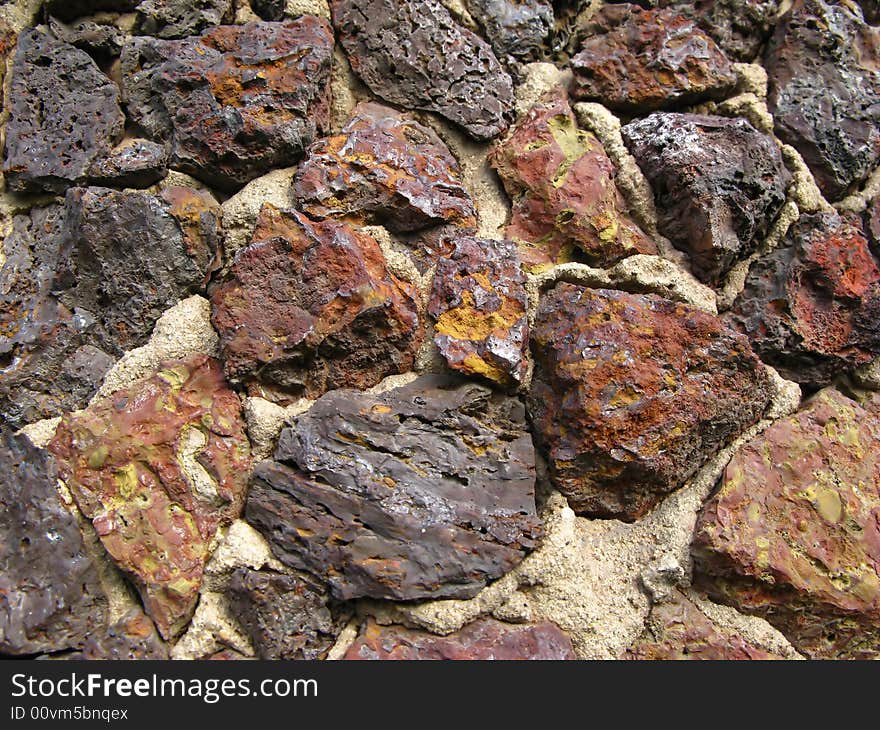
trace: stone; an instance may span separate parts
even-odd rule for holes
[[[463,186],[460,166],[447,147],[432,130],[386,106],[370,102],[359,104],[340,134],[318,140],[312,145],[297,172],[292,185],[292,198],[296,207],[312,217],[334,217],[382,225],[392,232],[407,232],[445,223],[454,223],[462,227],[476,228],[476,213],[473,202]]]
[[[122,13],[134,10],[141,0],[46,0],[45,5],[47,14],[66,22],[73,20],[79,17],[105,11]]]
[[[868,203],[864,216],[864,231],[868,236],[869,240],[872,245],[872,249],[875,253],[880,251],[880,194]]]
[[[522,383],[527,370],[528,327],[526,277],[521,269],[515,244],[509,241],[498,241],[465,236],[453,239],[454,247],[450,255],[438,261],[427,310],[434,320],[434,341],[450,368],[471,376],[481,376],[498,385],[512,387]]]
[[[531,339],[535,368],[527,405],[536,440],[546,453],[552,482],[577,513],[631,521],[642,517],[666,495],[682,486],[708,458],[760,419],[773,395],[769,376],[745,339],[713,314],[654,295],[632,294],[560,283],[541,298]]]
[[[106,62],[119,56],[124,43],[125,35],[117,26],[109,23],[99,23],[92,20],[83,20],[70,25],[65,24],[53,17],[49,17],[49,27],[56,38],[79,49],[84,51],[101,62]]]
[[[250,469],[249,448],[237,395],[226,386],[219,362],[203,354],[164,363],[154,376],[62,419],[48,448],[58,460],[59,473],[84,515],[90,519],[103,545],[116,565],[128,575],[140,594],[146,611],[164,639],[180,634],[195,610],[205,565],[218,527],[229,524],[241,511]]]
[[[778,421],[736,453],[726,469],[719,490],[707,502],[698,518],[692,546],[696,584],[714,599],[746,613],[761,616],[781,631],[797,649],[811,658],[877,658],[880,654],[880,543],[880,467],[876,447],[880,424],[880,399],[876,394],[861,404],[832,389],[824,389],[814,396],[798,413]]]
[[[264,570],[255,570],[244,567],[235,571],[230,580],[228,591],[233,612],[253,642],[258,657],[265,660],[324,659],[347,622],[348,616],[332,602],[324,585],[306,573],[287,574]]]
[[[510,571],[538,542],[543,532],[535,510],[534,449],[526,427],[524,410],[519,400],[493,393],[488,387],[443,376],[426,376],[377,396],[352,390],[335,390],[323,396],[282,431],[273,459],[255,466],[245,514],[247,521],[263,534],[280,562],[321,577],[338,600],[366,597],[400,600],[473,597],[484,585]]]
[[[295,20],[279,23],[260,22],[237,26],[222,26],[208,30],[200,36],[168,41],[145,37],[132,39],[122,50],[123,93],[130,117],[156,142],[170,141],[171,166],[222,190],[233,191],[271,169],[295,163],[317,134],[325,132],[329,123],[329,83],[333,41],[332,30],[326,20],[305,15]]]
[[[377,96],[386,101],[404,108],[435,112],[460,126],[472,137],[481,141],[490,140],[506,130],[512,116],[513,100],[512,81],[486,42],[454,21],[448,10],[436,0],[331,0],[333,22],[352,69]]]
[[[880,2],[877,0],[857,0],[862,10],[864,18],[867,22],[873,25],[877,25],[880,20]]]
[[[93,164],[89,172],[90,177],[97,185],[110,185],[120,187],[128,187],[147,188],[167,176],[168,152],[167,146],[145,139],[131,138],[125,140],[108,152],[107,156]]]
[[[226,279],[212,293],[212,321],[219,334],[226,375],[233,383],[245,385],[249,394],[286,405],[301,397],[314,398],[330,389],[345,387],[368,388],[386,376],[411,370],[422,336],[414,289],[390,273],[379,245],[366,233],[343,222],[315,221],[296,211],[282,211],[266,203],[262,208],[250,245],[239,252]]]
[[[780,139],[796,148],[812,172],[823,194],[830,201],[841,199],[864,180],[880,160],[880,50],[880,31],[866,24],[854,4],[828,4],[820,0],[797,0],[779,24],[765,54],[765,64],[769,82],[767,104],[775,122],[775,130]]]
[[[753,660],[762,661],[785,658],[753,644],[735,632],[718,626],[697,607],[689,598],[679,591],[674,590],[669,600],[652,606],[645,633],[625,653],[622,658],[630,660],[691,660],[732,661]]]
[[[107,618],[107,599],[100,584],[98,570],[86,551],[75,517],[61,502],[56,487],[58,472],[55,461],[49,453],[34,446],[26,436],[14,434],[5,421],[0,421],[0,575],[0,655],[29,655],[81,647],[91,633],[103,625]]]
[[[133,608],[112,625],[108,626],[104,632],[92,634],[85,643],[81,657],[88,660],[165,660],[170,659],[167,647],[158,634],[152,621],[138,608]]]
[[[5,152],[3,171],[8,189],[17,192],[62,192],[69,186],[87,183],[90,167],[104,156],[122,136],[124,121],[116,85],[104,75],[87,53],[57,39],[38,27],[20,33],[11,71],[11,86],[8,98],[9,120],[5,126]]]
[[[165,0],[142,0],[137,7],[139,33],[165,39],[177,39],[196,35],[207,28],[220,25],[226,20],[232,20],[232,0]]]
[[[479,25],[484,35],[491,45],[497,57],[526,63],[540,60],[544,55],[545,43],[548,39],[554,26],[553,4],[539,0],[466,0],[465,5],[471,16]]]
[[[689,254],[694,274],[705,283],[718,287],[732,266],[755,251],[786,201],[786,189],[791,180],[778,147],[771,137],[756,130],[746,119],[675,113],[655,113],[644,119],[632,122],[622,128],[623,139],[653,189],[660,231],[678,248]]]
[[[643,9],[631,4],[605,5],[592,17],[579,51],[570,61],[574,77],[570,92],[575,99],[600,102],[613,110],[630,114],[647,112],[722,98],[735,88],[737,77],[728,58],[709,36],[699,28],[696,22],[678,13],[676,9]]]
[[[251,9],[262,19],[268,21],[278,21],[283,19],[286,4],[286,0],[250,0]]]
[[[774,366],[786,378],[813,387],[827,386],[838,373],[849,371],[872,360],[880,350],[880,269],[857,220],[832,213],[802,214],[776,248],[753,263],[741,292],[733,303],[729,316],[734,326],[748,336],[760,358]]]
[[[446,636],[440,636],[396,625],[380,626],[371,619],[364,624],[358,637],[345,654],[344,659],[352,660],[576,660],[570,638],[551,622],[528,624],[508,624],[487,617],[473,622],[458,631]]]
[[[615,169],[598,139],[588,132],[578,129],[574,115],[562,92],[551,92],[531,108],[517,124],[507,138],[495,146],[489,156],[490,163],[497,171],[512,202],[512,217],[505,230],[507,237],[521,244],[520,254],[528,268],[536,269],[567,260],[575,245],[592,264],[608,265],[633,254],[657,254],[657,247],[631,219],[615,182]]]

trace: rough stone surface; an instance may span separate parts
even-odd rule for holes
[[[660,231],[678,248],[689,254],[694,272],[704,282],[717,286],[733,264],[751,254],[766,234],[786,199],[786,189],[791,177],[784,165],[779,149],[770,137],[758,131],[746,120],[703,115],[657,113],[622,127],[623,139],[653,188]]]
[[[657,252],[656,246],[629,217],[614,180],[615,170],[601,144],[592,134],[579,129],[564,94],[551,92],[529,110],[506,139],[494,147],[489,159],[501,178],[512,201],[512,216],[505,232],[506,236],[520,243],[523,261],[532,269],[565,260],[575,245],[593,264],[609,265],[624,257],[639,253],[652,254]]]
[[[576,99],[600,101],[611,109],[628,113],[653,111],[722,97],[735,88],[737,77],[727,56],[695,22],[672,9],[643,10],[634,4],[606,5],[592,18],[579,51],[570,61],[575,76],[570,92]]]
[[[480,376],[503,386],[517,385],[523,381],[527,368],[528,332],[526,278],[521,269],[515,244],[509,241],[498,241],[469,237],[454,238],[454,248],[449,257],[440,259],[434,276],[428,310],[434,321],[434,341],[450,367],[468,375]]]
[[[289,574],[240,568],[233,574],[228,587],[233,612],[249,635],[260,659],[323,659],[335,642],[337,636],[345,625],[348,617],[333,604],[324,585],[306,573]]]
[[[857,220],[830,213],[801,215],[774,250],[753,263],[742,291],[734,302],[730,315],[732,322],[749,337],[757,353],[789,379],[811,386],[826,385],[839,373],[867,363],[880,353],[880,269]]]
[[[698,660],[721,661],[784,659],[751,643],[738,634],[718,626],[686,596],[676,589],[667,601],[652,606],[645,634],[624,654],[623,658],[633,660]]]
[[[631,520],[641,517],[670,492],[681,486],[707,458],[761,418],[772,393],[768,375],[744,338],[709,313],[653,295],[638,295],[561,283],[541,299],[532,336],[535,370],[529,397],[529,409],[536,440],[546,451],[553,485],[567,497],[575,512]]]
[[[497,56],[502,59],[510,58],[525,63],[538,60],[543,56],[545,44],[555,21],[552,3],[539,0],[465,0],[466,7],[470,14],[479,25]]]
[[[287,165],[299,158],[316,134],[325,131],[329,122],[329,80],[334,36],[327,20],[304,15],[296,20],[279,23],[262,22],[213,28],[199,36],[173,41],[136,37],[123,48],[122,63],[124,97],[130,117],[157,141],[171,140],[171,166],[219,188],[233,191],[272,168]]]
[[[58,18],[63,21],[68,21],[97,12],[107,11],[112,12],[126,12],[134,10],[141,0],[46,0],[45,5],[48,14]]]
[[[534,624],[508,624],[488,618],[478,620],[447,636],[439,636],[401,626],[380,626],[371,620],[364,625],[360,634],[344,656],[345,660],[571,660],[576,658],[569,637],[555,625],[549,622]]]
[[[313,144],[305,161],[300,165],[291,187],[294,204],[309,215],[322,218],[332,216],[383,225],[392,232],[406,232],[444,223],[473,228],[477,225],[473,201],[463,187],[459,165],[447,147],[432,130],[386,106],[374,103],[364,103],[357,106],[351,118],[338,135],[322,139]]]
[[[154,184],[166,176],[168,163],[168,150],[166,146],[149,140],[132,138],[125,140],[107,153],[106,157],[94,163],[89,171],[89,176],[96,184],[103,185],[144,188]]]
[[[14,435],[6,423],[0,424],[0,655],[26,655],[81,647],[89,635],[107,621],[107,603],[95,564],[88,556],[75,518],[62,503],[56,490],[58,472],[54,459],[47,452],[37,448],[24,435]]]
[[[212,293],[213,323],[219,332],[226,373],[232,382],[246,384],[249,394],[285,404],[303,395],[311,398],[338,387],[371,387],[387,375],[410,370],[422,336],[413,290],[388,272],[382,252],[373,238],[349,225],[333,221],[314,222],[297,211],[284,212],[268,204],[262,209],[251,244],[237,255],[227,280]]]
[[[518,564],[540,539],[541,527],[534,508],[534,452],[520,401],[492,393],[488,387],[440,376],[424,376],[405,386],[376,396],[343,389],[324,396],[282,433],[273,460],[256,465],[245,516],[266,537],[277,557],[286,564],[322,576],[338,600],[363,596],[407,600],[435,597],[468,597]]]
[[[90,20],[79,21],[71,25],[67,25],[50,16],[49,26],[53,34],[60,40],[84,51],[101,62],[105,62],[119,55],[125,38],[124,34],[117,26],[107,23],[100,23]]]
[[[141,34],[154,36],[165,39],[176,39],[196,35],[207,28],[219,25],[231,15],[233,0],[144,0],[138,4],[138,30]]]
[[[152,622],[140,609],[134,608],[102,633],[92,634],[85,643],[82,654],[84,659],[93,660],[167,660],[169,656],[167,647],[158,634]]]
[[[9,120],[5,128],[5,152],[3,172],[9,189],[21,192],[61,192],[69,186],[87,182],[91,165],[103,157],[122,135],[124,119],[119,103],[119,91],[110,79],[104,76],[88,54],[37,28],[23,32],[19,37],[11,72],[11,87],[9,95]]]
[[[800,412],[777,422],[736,454],[725,471],[720,490],[706,503],[697,523],[692,549],[697,585],[719,601],[768,619],[801,651],[814,658],[877,658],[880,654],[880,536],[877,517],[880,503],[880,468],[876,448],[880,425],[880,398],[874,395],[862,405],[829,388],[818,393]]]
[[[177,635],[190,619],[195,608],[204,568],[217,527],[232,520],[241,509],[250,466],[249,451],[237,396],[225,386],[220,364],[205,355],[196,355],[183,360],[167,362],[155,376],[83,411],[64,416],[49,447],[58,460],[60,473],[81,511],[89,518],[114,562],[132,578],[148,612],[164,639]]]
[[[781,21],[769,45],[765,59],[769,80],[768,108],[773,115],[778,136],[798,150],[813,173],[825,197],[832,201],[839,199],[866,178],[880,157],[880,31],[864,23],[858,9],[851,4],[827,4],[821,0],[796,0],[792,8]]]
[[[436,0],[332,0],[331,7],[334,25],[354,71],[376,95],[389,102],[407,108],[436,112],[459,125],[476,140],[489,140],[504,131],[510,120],[513,103],[512,82],[487,43],[470,31],[456,24],[447,10]]]

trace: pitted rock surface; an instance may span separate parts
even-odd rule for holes
[[[376,396],[343,389],[326,394],[282,431],[274,458],[255,466],[245,518],[265,536],[277,557],[289,566],[314,573],[328,583],[334,597],[343,600],[365,596],[398,600],[472,597],[486,584],[514,568],[540,539],[542,531],[536,512],[534,450],[526,427],[524,410],[520,401],[492,393],[488,387],[440,376],[423,376],[409,385]]]
[[[814,387],[829,384],[835,376],[870,361],[880,353],[880,265],[870,249],[859,221],[833,213],[804,214],[791,227],[776,249],[753,263],[743,290],[734,302],[730,315],[732,323],[750,338],[757,353],[789,379]]]
[[[554,21],[553,3],[537,0],[466,0],[465,5],[470,14],[476,21],[498,57],[503,60],[507,58],[526,63],[541,60],[544,45],[550,36]]]
[[[536,441],[546,452],[553,485],[564,494],[576,512],[631,521],[644,515],[667,494],[680,487],[708,457],[760,419],[771,397],[768,375],[746,340],[718,318],[700,310],[653,295],[638,295],[561,283],[542,297],[531,339],[536,364],[528,404]]]
[[[568,259],[576,246],[592,264],[606,266],[632,254],[656,254],[657,247],[629,217],[615,181],[615,169],[598,139],[590,133],[578,129],[574,114],[562,92],[551,92],[529,110],[506,139],[496,145],[488,159],[501,178],[512,203],[512,216],[505,232],[507,237],[521,244],[521,255],[528,268],[539,269]]]
[[[26,436],[14,434],[8,424],[0,424],[0,656],[27,655],[81,647],[90,635],[101,628],[107,619],[107,599],[100,584],[98,570],[86,551],[75,517],[62,503],[57,492],[58,469],[51,454],[34,446]]]
[[[513,96],[511,79],[485,41],[453,20],[448,10],[436,0],[330,0],[333,22],[352,68],[375,94],[386,101],[404,108],[433,111],[460,125],[468,134],[478,140],[489,140],[506,130],[512,116]]]
[[[225,21],[231,20],[233,0],[143,0],[137,5],[139,34],[150,35],[166,39],[176,39],[196,35],[207,28],[219,25]]]
[[[152,621],[138,608],[133,608],[103,632],[90,635],[83,648],[82,657],[89,660],[169,660],[168,647],[158,634]]]
[[[706,504],[698,519],[692,548],[697,584],[716,600],[768,619],[799,650],[814,658],[877,658],[880,654],[880,467],[876,446],[880,432],[880,398],[874,395],[859,404],[831,388],[819,392],[801,411],[776,423],[736,453],[724,473],[720,489]]]
[[[281,23],[258,22],[239,26],[220,26],[208,30],[200,36],[171,41],[142,37],[131,40],[122,51],[123,94],[129,116],[156,141],[171,141],[171,166],[221,189],[233,191],[272,168],[293,164],[317,135],[327,130],[329,119],[329,77],[334,38],[327,20],[308,15]]]
[[[406,232],[446,223],[468,228],[476,227],[476,212],[473,202],[463,186],[459,164],[447,147],[432,130],[386,106],[374,103],[363,103],[358,106],[340,134],[319,140],[311,146],[292,183],[292,199],[298,208],[313,217],[340,217],[383,225],[391,231]]]
[[[217,528],[232,521],[242,509],[250,466],[249,448],[237,395],[226,387],[219,363],[202,354],[182,360],[166,362],[152,378],[120,391],[82,411],[65,415],[48,447],[58,461],[60,478],[66,483],[81,511],[90,519],[107,552],[138,588],[146,610],[164,639],[175,637],[186,626],[196,607],[205,563]]]
[[[784,165],[779,148],[770,137],[758,131],[745,119],[674,113],[655,113],[644,119],[633,122],[622,128],[623,139],[652,186],[661,230],[677,247],[689,254],[695,275],[708,284],[718,285],[733,264],[751,254],[766,234],[786,199],[786,190],[791,177]]]
[[[107,156],[90,167],[90,177],[97,185],[110,185],[120,187],[131,187],[144,188],[154,184],[167,175],[168,157],[168,150],[166,146],[149,140],[131,138],[125,140],[108,152]]]
[[[266,203],[261,210],[251,244],[237,255],[227,279],[212,293],[212,321],[220,336],[225,372],[232,382],[244,384],[250,393],[282,403],[304,396],[313,398],[335,387],[370,387],[386,376],[411,370],[422,335],[413,289],[388,272],[383,254],[375,240],[360,230],[339,221],[313,221],[297,211],[282,211]]]

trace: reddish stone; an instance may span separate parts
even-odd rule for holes
[[[469,237],[453,238],[454,248],[448,257],[440,259],[434,276],[428,309],[435,322],[434,340],[450,367],[469,375],[481,376],[499,385],[514,386],[522,382],[527,366],[525,355],[528,339],[526,278],[521,269],[515,244],[508,241],[498,241]]]
[[[476,227],[476,211],[470,197],[463,187],[458,163],[446,146],[432,130],[390,108],[374,103],[363,103],[357,106],[352,117],[338,135],[322,139],[313,144],[305,161],[300,166],[292,185],[293,200],[297,207],[313,217],[345,217],[356,221],[380,224],[392,231],[411,231],[443,223],[452,223],[467,228]]]
[[[333,221],[314,222],[297,211],[284,212],[266,203],[261,210],[251,244],[237,255],[228,279],[214,291],[212,321],[219,332],[226,373],[232,382],[245,384],[251,394],[284,403],[302,396],[314,398],[327,390],[343,387],[369,388],[386,376],[411,370],[422,335],[413,288],[388,272],[381,250],[373,238],[347,224]]]
[[[880,270],[858,222],[831,212],[801,216],[791,227],[778,247],[752,264],[743,290],[735,301],[729,316],[733,324],[750,338],[757,353],[789,379],[812,386],[826,385],[838,374],[868,362],[880,353]]]
[[[615,169],[599,141],[590,133],[579,130],[568,102],[561,93],[551,93],[529,110],[506,139],[495,146],[488,159],[502,180],[513,205],[512,218],[506,229],[506,236],[521,244],[523,262],[532,269],[568,259],[573,246],[577,246],[592,264],[607,265],[634,254],[657,254],[657,247],[628,216],[622,197],[615,184]]]
[[[171,140],[171,165],[223,190],[233,190],[272,168],[288,165],[297,160],[316,135],[327,128],[329,121],[329,82],[333,37],[328,21],[306,14],[293,21],[216,27],[199,36],[169,42],[141,36],[130,41],[122,51],[123,90],[130,118],[158,142]]]
[[[784,659],[785,657],[767,651],[749,642],[734,631],[720,627],[714,623],[691,601],[683,594],[676,591],[672,600],[652,606],[645,634],[630,648],[624,653],[623,658],[631,660],[698,660],[731,661]]]
[[[250,466],[249,448],[236,394],[226,387],[219,363],[203,354],[164,363],[158,373],[148,380],[112,394],[110,400],[64,416],[48,448],[58,459],[59,472],[81,510],[92,522],[105,548],[117,565],[133,579],[148,613],[166,640],[181,632],[195,610],[205,562],[218,526],[228,523],[241,512]]]
[[[399,626],[380,626],[371,619],[364,625],[359,636],[346,653],[345,660],[576,660],[570,638],[554,624],[549,622],[530,624],[506,624],[490,618],[483,618],[467,625],[460,630],[446,636],[440,636]]]
[[[90,660],[169,660],[168,648],[156,631],[155,625],[139,608],[133,608],[103,632],[92,634],[86,642],[81,657]]]
[[[571,93],[576,99],[600,101],[611,109],[627,113],[641,113],[723,97],[735,88],[737,77],[726,55],[696,23],[672,9],[643,10],[634,4],[606,5],[591,18],[578,54],[570,61],[574,76]]]
[[[719,490],[706,504],[698,518],[692,547],[696,584],[716,599],[746,613],[764,617],[784,634],[798,650],[814,658],[880,658],[880,457],[876,447],[880,433],[880,396],[873,395],[860,404],[829,388],[818,393],[800,412],[778,421],[737,452],[726,469]]]
[[[681,486],[712,455],[760,418],[772,394],[767,373],[745,339],[713,315],[657,296],[588,289],[563,282],[542,297],[531,339],[536,364],[528,402],[536,440],[547,452],[552,481],[576,512],[631,521],[645,514],[667,494]]]

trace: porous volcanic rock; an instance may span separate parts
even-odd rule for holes
[[[505,232],[507,237],[522,244],[521,253],[524,263],[534,269],[566,259],[575,245],[592,264],[609,265],[629,255],[658,253],[656,246],[629,217],[621,195],[616,186],[614,167],[597,138],[588,132],[578,129],[574,115],[563,92],[551,92],[534,105],[517,124],[510,135],[495,146],[489,157],[490,162],[497,171],[512,202],[512,216]]]
[[[520,401],[493,393],[488,387],[443,376],[423,376],[408,385],[376,396],[346,389],[329,392],[282,431],[274,457],[255,466],[245,518],[265,536],[277,557],[289,566],[318,575],[329,584],[333,597],[342,600],[365,596],[384,599],[467,598],[517,565],[542,536],[535,508],[534,450],[525,423],[524,410]]]
[[[340,134],[318,140],[311,146],[292,183],[292,195],[295,206],[313,217],[344,217],[383,225],[391,231],[406,232],[444,223],[472,228],[476,226],[476,213],[473,202],[463,186],[459,164],[447,147],[432,130],[386,106],[370,102],[358,105]]]
[[[469,13],[476,21],[498,57],[502,59],[510,58],[524,63],[541,60],[544,52],[544,45],[554,25],[554,15],[552,3],[539,0],[465,0],[465,5]]]
[[[578,53],[570,60],[574,78],[570,93],[577,99],[599,101],[612,109],[627,113],[642,113],[722,97],[735,87],[737,79],[729,59],[708,35],[699,28],[696,22],[678,13],[676,9],[644,10],[632,4],[606,5],[591,19]]]
[[[138,21],[138,33],[146,35],[150,35],[166,39],[176,39],[196,35],[207,28],[220,25],[226,20],[231,20],[233,1],[229,0],[143,0],[137,5]]]
[[[331,600],[325,585],[306,573],[286,574],[240,567],[232,576],[227,590],[233,612],[251,639],[260,659],[324,659],[350,616]]]
[[[798,650],[816,658],[877,658],[880,654],[880,465],[876,448],[880,431],[880,397],[875,395],[860,404],[829,388],[818,393],[801,411],[777,422],[736,453],[725,471],[719,491],[705,505],[698,519],[692,548],[696,584],[715,599],[764,618],[781,631]]]
[[[535,437],[547,454],[552,481],[576,512],[631,521],[643,515],[670,492],[681,486],[709,457],[761,417],[772,395],[767,373],[745,338],[712,314],[653,295],[639,295],[561,283],[542,297],[531,337],[535,368],[528,404]]]
[[[166,146],[149,140],[134,138],[125,140],[108,152],[106,156],[91,166],[89,176],[97,185],[108,185],[120,187],[133,187],[144,188],[154,184],[166,176],[169,154]]]
[[[622,658],[630,660],[698,660],[721,661],[759,660],[784,659],[781,655],[774,654],[754,645],[733,631],[721,628],[710,620],[690,599],[679,591],[675,591],[671,599],[652,606],[645,633],[634,645],[625,652]]]
[[[435,112],[458,124],[476,140],[489,140],[507,129],[512,114],[513,102],[512,81],[486,42],[470,31],[456,24],[447,9],[436,0],[330,0],[333,22],[352,68],[378,97],[401,107]]]
[[[14,434],[6,422],[0,422],[0,655],[26,655],[81,647],[89,635],[101,627],[107,619],[107,599],[100,585],[97,568],[87,553],[75,518],[61,502],[56,488],[58,473],[55,461],[49,453],[34,446],[26,436]]]
[[[60,474],[79,507],[92,522],[109,556],[135,583],[148,613],[165,639],[173,637],[183,629],[195,610],[204,569],[213,537],[220,525],[228,523],[241,512],[250,468],[249,444],[245,435],[240,400],[225,384],[219,362],[204,355],[195,355],[182,360],[166,362],[155,375],[83,410],[63,417],[48,448],[57,458]]]
[[[460,630],[446,636],[440,636],[396,625],[380,626],[371,619],[365,623],[358,637],[345,654],[347,660],[576,660],[570,638],[551,622],[528,624],[508,624],[489,618],[483,618],[469,624]]]
[[[83,647],[82,658],[90,660],[169,660],[168,648],[156,631],[155,624],[138,608],[133,608],[117,621],[101,632],[91,634]]]
[[[108,152],[123,134],[124,118],[119,102],[119,89],[105,76],[87,53],[57,39],[38,27],[20,33],[12,67],[8,108],[10,116],[5,128],[5,153],[3,171],[8,189],[19,192],[62,192],[69,186],[87,182],[91,166]]]
[[[308,15],[280,23],[259,22],[236,26],[220,26],[207,31],[200,36],[168,41],[145,37],[132,39],[122,51],[123,95],[130,117],[158,142],[170,141],[172,166],[223,190],[234,190],[272,168],[286,166],[296,161],[318,133],[323,133],[329,124],[329,78],[334,36],[327,20]]]
[[[776,134],[800,152],[825,196],[832,201],[839,199],[864,180],[880,159],[880,30],[865,24],[858,9],[853,3],[828,4],[820,0],[798,0],[780,22],[767,50],[765,61],[769,81],[768,108],[774,117]]]
[[[364,232],[345,223],[327,220],[315,222],[297,211],[284,212],[266,203],[260,213],[251,244],[237,254],[228,278],[212,294],[212,322],[219,332],[226,373],[232,382],[246,385],[250,394],[285,403],[302,396],[314,398],[330,389],[342,387],[370,388],[386,376],[410,370],[423,335],[412,288],[389,273],[379,244]]]
[[[120,54],[125,38],[124,33],[115,25],[108,23],[99,23],[92,20],[82,20],[69,26],[50,16],[48,24],[55,37],[60,40],[84,51],[102,63],[109,61]]]
[[[522,271],[515,243],[464,236],[453,239],[454,247],[449,256],[439,259],[427,308],[435,323],[434,340],[449,366],[468,375],[482,376],[499,385],[512,386],[522,382],[527,366],[528,331],[526,277]]]
[[[832,213],[803,214],[790,228],[778,247],[753,263],[742,291],[734,302],[729,316],[734,325],[749,337],[756,352],[789,379],[811,386],[827,385],[837,374],[867,363],[880,353],[880,269],[857,220]]]
[[[660,231],[678,248],[689,254],[695,275],[708,284],[718,285],[733,264],[751,254],[765,235],[786,199],[786,190],[791,177],[784,165],[779,148],[769,136],[758,131],[745,119],[661,112],[629,124],[622,128],[623,139],[650,183],[654,193]]]

